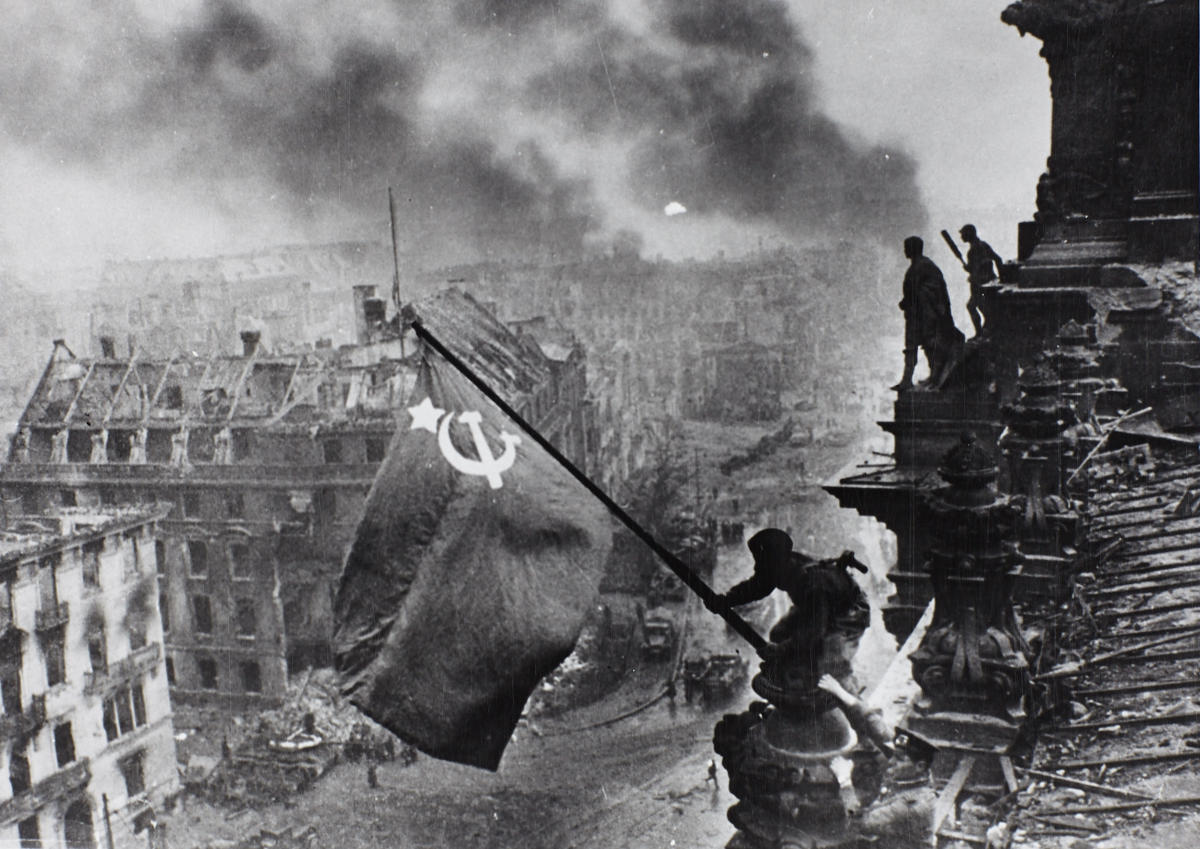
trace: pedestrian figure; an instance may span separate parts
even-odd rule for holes
[[[719,785],[716,765],[714,760],[710,759],[708,762],[707,773],[705,780],[706,785],[711,780],[714,788],[714,792],[719,792]]]
[[[372,761],[368,763],[367,772],[367,783],[370,788],[378,788],[377,771],[376,763]]]

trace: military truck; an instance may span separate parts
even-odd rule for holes
[[[727,699],[738,693],[748,676],[748,661],[739,655],[722,653],[701,657],[696,657],[685,660],[683,674],[685,690],[685,700],[689,703],[696,699],[702,704],[708,704]]]
[[[675,640],[675,630],[673,622],[665,616],[650,614],[645,619],[643,626],[642,654],[646,660],[662,661],[669,660],[673,652]]]

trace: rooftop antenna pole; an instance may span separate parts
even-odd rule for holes
[[[397,315],[399,315],[401,307],[398,244],[396,224],[396,212],[394,196],[391,186],[388,190],[389,221],[393,259],[393,274],[392,297]],[[403,327],[401,327],[400,337],[401,347],[401,356],[404,357]]]

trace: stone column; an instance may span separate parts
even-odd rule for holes
[[[107,449],[107,443],[108,431],[103,429],[91,435],[91,445],[89,463],[96,464],[105,464],[108,462]]]
[[[1033,532],[1044,532],[1046,525],[1046,506],[1057,512],[1055,503],[1047,504],[1048,499],[1057,496],[1061,500],[1067,474],[1065,454],[1071,453],[1063,437],[1064,430],[1077,423],[1075,412],[1063,397],[1060,377],[1047,358],[1042,357],[1033,365],[1023,370],[1018,381],[1021,394],[1017,401],[1003,409],[1008,432],[1000,444],[1009,462],[1011,490],[1025,496],[1024,527]]]
[[[1019,511],[1013,499],[995,492],[997,469],[989,453],[968,433],[946,455],[938,470],[947,485],[927,493],[920,504],[918,518],[931,526],[934,540],[925,563],[934,589],[934,618],[918,649],[911,656],[913,675],[923,694],[903,725],[911,736],[949,754],[960,748],[989,749],[998,755],[1007,753],[1025,722],[1031,685],[1027,646],[1016,624],[1011,600],[1019,559],[1013,539]]]

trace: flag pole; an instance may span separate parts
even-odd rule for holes
[[[418,337],[444,358],[495,404],[594,496],[602,502],[608,510],[657,555],[672,572],[707,605],[720,596],[686,564],[662,545],[602,489],[579,469],[502,398],[464,362],[444,346],[415,316],[409,325]],[[766,646],[766,641],[738,614],[727,608],[717,612],[738,634],[758,651]]]

